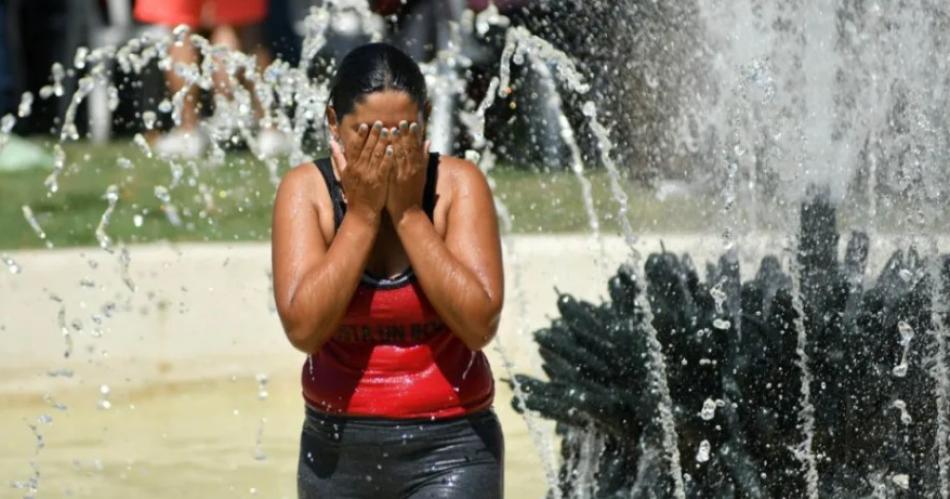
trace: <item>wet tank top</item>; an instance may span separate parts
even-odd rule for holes
[[[401,419],[427,418],[438,419],[460,416],[487,408],[493,403],[494,383],[490,367],[484,353],[472,351],[448,329],[426,298],[410,267],[395,278],[377,278],[364,274],[336,333],[318,352],[309,356],[302,368],[303,395],[307,404],[319,411],[336,414]],[[341,186],[336,179],[329,159],[321,159],[315,162],[325,181],[333,204],[335,225],[339,228],[346,210]],[[439,161],[438,154],[430,154],[422,207],[432,220],[436,200],[435,190]]]

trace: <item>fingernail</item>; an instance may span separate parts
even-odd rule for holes
[[[361,133],[365,133],[366,132],[368,128],[367,124],[363,123],[362,123],[359,128],[359,132]]]
[[[396,137],[398,137],[400,134],[400,130],[398,127],[394,127],[392,130],[392,134]]]
[[[407,121],[404,120],[399,123],[399,129],[403,131],[406,131],[409,127],[409,125]]]
[[[380,138],[385,139],[388,137],[389,130],[387,129],[382,129],[380,133]]]
[[[385,153],[388,156],[392,156],[393,154],[393,150],[392,146],[387,146]]]
[[[381,121],[376,121],[373,126],[374,130],[378,131],[382,128],[382,124]]]

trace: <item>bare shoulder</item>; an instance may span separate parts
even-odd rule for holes
[[[313,163],[302,163],[290,169],[284,174],[278,187],[278,196],[289,194],[298,195],[304,193],[312,193],[316,192],[315,187],[321,179],[318,171]]]
[[[312,162],[299,164],[286,172],[282,178],[277,190],[275,201],[276,205],[286,205],[288,201],[293,201],[294,206],[306,201],[319,212],[324,210],[330,202],[326,184],[318,168]]]
[[[299,231],[301,226],[316,227],[327,245],[333,239],[334,231],[333,208],[325,182],[318,168],[312,163],[303,163],[292,168],[285,173],[278,187],[274,202],[273,215],[274,231],[283,230]]]
[[[449,183],[449,190],[455,195],[469,195],[479,192],[486,192],[490,194],[487,179],[481,170],[473,163],[467,160],[451,156],[441,156],[440,161],[440,179],[446,179]]]

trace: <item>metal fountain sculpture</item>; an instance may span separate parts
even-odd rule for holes
[[[687,254],[680,257],[665,251],[650,255],[645,264],[645,282],[638,282],[632,269],[622,266],[608,282],[610,301],[595,305],[561,293],[557,304],[561,316],[534,333],[548,380],[516,374],[525,402],[513,401],[517,410],[531,409],[557,422],[556,431],[562,437],[558,495],[566,497],[673,497],[674,487],[661,453],[657,389],[651,383],[649,355],[637,294],[646,293],[665,356],[685,492],[687,497],[805,497],[816,493],[828,497],[932,497],[946,492],[946,353],[944,340],[950,284],[950,254],[928,261],[914,249],[896,251],[873,283],[864,280],[870,238],[862,232],[851,233],[843,261],[839,261],[835,208],[821,192],[801,205],[800,245],[795,257],[798,276],[786,274],[775,256],[765,256],[754,278],[741,283],[736,259],[725,256],[707,267],[703,283]],[[808,344],[800,345],[799,326],[808,330]]]

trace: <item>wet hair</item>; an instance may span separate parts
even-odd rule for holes
[[[347,54],[339,65],[330,90],[330,102],[340,120],[353,110],[355,106],[365,95],[380,91],[395,90],[407,93],[421,110],[427,101],[427,91],[425,79],[417,63],[409,56],[392,45],[381,43],[372,43],[358,47]]]

